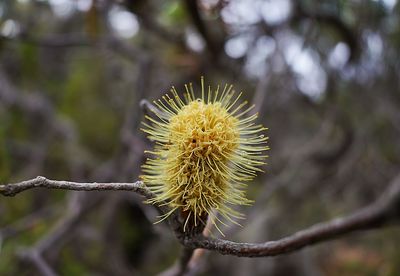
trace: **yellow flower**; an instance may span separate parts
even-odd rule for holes
[[[217,212],[226,220],[237,224],[236,219],[242,219],[243,215],[232,209],[232,205],[247,205],[252,202],[245,197],[245,182],[252,180],[256,175],[256,171],[263,171],[258,167],[264,164],[263,160],[267,157],[263,152],[269,149],[266,143],[268,138],[262,134],[266,129],[261,125],[254,124],[258,114],[245,116],[254,106],[246,108],[247,102],[238,103],[241,93],[235,97],[231,86],[225,85],[221,93],[219,85],[214,92],[209,85],[207,92],[204,86],[204,79],[201,77],[201,99],[195,95],[192,85],[185,85],[186,91],[183,101],[173,86],[171,90],[172,97],[167,94],[163,96],[163,100],[153,101],[158,110],[153,110],[155,117],[145,116],[149,123],[143,123],[144,127],[143,131],[148,134],[148,138],[156,143],[153,151],[147,151],[155,157],[147,159],[143,167],[143,182],[158,196],[150,202],[156,204],[167,203],[171,208],[171,212],[164,217],[179,209],[185,217],[184,232],[189,220],[196,226],[200,222],[204,224],[208,216],[220,232],[216,222],[225,223],[217,216]]]

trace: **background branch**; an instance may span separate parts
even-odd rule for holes
[[[20,252],[19,253],[19,257],[23,260],[31,262],[43,276],[56,276],[58,275],[46,262],[43,258],[40,253],[33,249],[31,250],[24,250]]]

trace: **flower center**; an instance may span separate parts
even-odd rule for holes
[[[220,160],[230,152],[238,147],[239,132],[237,129],[237,124],[238,120],[230,115],[226,110],[219,102],[206,104],[201,101],[193,101],[182,108],[177,115],[173,116],[170,120],[170,138],[172,146],[181,151],[184,158],[206,158],[211,157]]]
[[[166,174],[167,176],[169,189],[184,189],[184,193],[180,193],[179,198],[174,198],[175,204],[186,206],[186,210],[193,211],[199,215],[205,210],[212,208],[217,208],[227,188],[229,176],[224,172],[229,162],[229,155],[237,148],[240,134],[237,126],[238,120],[229,114],[225,108],[218,102],[207,104],[201,101],[192,101],[188,105],[183,107],[178,113],[170,118],[170,143],[168,143],[167,169]]]

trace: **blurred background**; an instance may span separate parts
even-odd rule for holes
[[[152,147],[139,129],[144,111],[141,99],[153,100],[168,92],[172,84],[182,93],[185,83],[192,82],[198,87],[201,74],[213,88],[218,84],[232,83],[237,91],[243,91],[245,99],[255,103],[260,115],[259,122],[269,127],[270,147],[267,171],[249,184],[249,196],[256,204],[240,209],[247,217],[242,227],[231,226],[224,230],[229,240],[251,242],[260,242],[282,237],[316,223],[349,213],[372,202],[400,171],[400,5],[397,0],[231,0],[170,0],[0,0],[0,183],[21,181],[40,175],[59,180],[117,182],[137,181],[144,158],[143,150]],[[30,190],[11,198],[0,198],[0,275],[40,275],[38,259],[60,275],[154,275],[165,272],[179,258],[180,246],[166,224],[153,225],[157,214],[151,206],[142,204],[142,198],[130,192],[78,192]],[[378,230],[351,234],[338,240],[311,247],[293,254],[270,258],[248,259],[205,252],[191,275],[400,275],[400,229],[393,226]],[[42,258],[30,253],[33,248]]]

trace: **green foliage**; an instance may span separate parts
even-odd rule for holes
[[[4,182],[4,181],[10,177],[10,161],[11,163],[10,153],[8,149],[7,144],[8,123],[9,121],[6,115],[0,113],[0,165],[1,163],[0,170],[0,183]]]
[[[174,1],[168,1],[163,4],[164,8],[162,10],[161,16],[161,20],[165,23],[171,25],[178,25],[184,23],[186,19],[186,11],[185,13],[184,5],[182,1],[172,0]]]
[[[90,274],[90,270],[88,270],[88,267],[83,264],[82,261],[72,249],[68,248],[65,248],[61,254],[60,275],[66,275],[64,276],[73,275],[86,275]]]
[[[116,112],[110,108],[108,96],[105,89],[106,85],[104,77],[104,65],[102,59],[94,55],[72,61],[70,65],[70,71],[71,73],[62,88],[63,92],[63,97],[60,103],[60,113],[70,118],[76,122],[77,130],[79,133],[82,144],[86,146],[94,152],[99,153],[103,156],[110,156],[115,147],[118,130],[118,123],[119,119]]]
[[[21,68],[20,68],[23,79],[26,82],[31,82],[36,80],[39,76],[38,51],[38,47],[34,45],[30,44],[21,44],[19,47],[19,54],[21,61]]]

